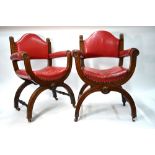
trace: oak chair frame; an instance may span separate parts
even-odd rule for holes
[[[79,39],[80,49],[81,50],[73,50],[73,55],[75,59],[75,60],[76,67],[78,74],[84,83],[79,92],[78,99],[75,112],[75,117],[74,121],[76,122],[78,121],[80,108],[83,102],[87,96],[95,92],[100,92],[104,94],[108,94],[109,92],[113,91],[121,93],[123,105],[124,107],[127,100],[129,104],[131,109],[131,117],[134,122],[137,116],[137,115],[135,103],[133,99],[130,95],[122,86],[124,84],[130,79],[133,74],[135,70],[137,57],[139,54],[139,53],[138,49],[134,48],[131,48],[129,52],[125,53],[124,52],[120,58],[119,56],[119,61],[118,65],[123,67],[124,57],[129,56],[130,56],[130,62],[129,71],[126,77],[120,80],[118,80],[115,82],[101,82],[93,81],[89,79],[83,74],[82,67],[86,66],[85,65],[84,61],[85,59],[83,52],[84,54],[84,44],[83,35],[80,35]],[[120,34],[119,39],[119,51],[123,51],[124,49],[124,35],[122,34]]]
[[[9,38],[10,42],[11,56],[14,56],[11,58],[15,74],[18,69],[19,71],[18,62],[19,61],[23,60],[24,62],[25,69],[28,75],[30,76],[32,80],[29,80],[23,79],[24,81],[19,87],[16,92],[15,94],[14,101],[14,108],[19,111],[20,109],[19,107],[19,103],[27,107],[27,118],[30,123],[32,120],[32,114],[33,108],[35,101],[39,95],[39,94],[48,89],[52,91],[53,95],[53,97],[57,100],[58,100],[57,95],[57,93],[69,96],[72,104],[74,108],[75,106],[75,99],[74,94],[72,90],[69,85],[68,85],[64,82],[69,75],[71,71],[72,65],[72,56],[70,51],[67,51],[67,56],[66,54],[67,60],[67,69],[66,73],[61,79],[57,80],[52,80],[48,81],[38,78],[33,72],[30,60],[31,60],[29,56],[26,52],[27,51],[23,51],[19,53],[17,50],[17,47],[13,37],[11,35]],[[23,100],[19,99],[22,92],[25,88],[26,87],[31,84],[38,85],[40,86],[32,93],[27,105]],[[47,38],[46,41],[48,45],[48,54],[52,53],[51,43],[49,38]],[[47,66],[52,66],[52,59],[54,58],[51,58],[47,59]],[[60,91],[56,90],[57,88],[58,87],[63,87],[67,92],[67,93]],[[18,56],[16,59],[16,55]],[[19,58],[20,56],[20,60]]]

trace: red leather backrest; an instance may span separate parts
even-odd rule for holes
[[[101,57],[118,57],[119,41],[119,39],[118,39],[110,33],[106,31],[98,31],[94,33],[91,36],[85,40],[84,41],[84,55],[86,58]]]
[[[20,40],[16,42],[17,50],[19,51],[23,51],[27,52],[30,58],[33,59],[47,59],[48,57],[48,44],[38,36],[34,34],[29,33],[24,35],[23,35]]]

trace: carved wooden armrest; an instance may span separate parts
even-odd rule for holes
[[[58,51],[60,52],[51,53],[49,54],[49,58],[52,58],[50,59],[55,58],[66,57],[67,56],[67,52],[69,51]]]
[[[11,60],[14,61],[18,61],[23,60],[23,57],[26,52],[20,51],[22,52],[17,52],[12,54],[10,57]]]
[[[138,49],[134,48],[129,49],[125,50],[119,52],[119,56],[121,59],[121,57],[134,56],[138,56],[139,54],[139,53]]]

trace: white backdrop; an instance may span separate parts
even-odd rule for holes
[[[155,96],[155,74],[154,70],[155,64],[155,27],[94,27],[72,27],[66,26],[62,27],[0,27],[0,59],[1,57],[0,66],[0,85],[1,99],[0,122],[0,126],[5,129],[11,126],[17,125],[14,130],[22,124],[25,132],[27,129],[27,122],[25,118],[25,108],[19,113],[13,109],[13,100],[14,94],[17,88],[22,82],[15,74],[9,56],[10,58],[9,36],[14,36],[15,40],[18,40],[23,34],[28,33],[35,33],[39,35],[44,39],[48,37],[51,39],[53,51],[79,49],[79,35],[83,34],[85,39],[92,33],[97,30],[106,30],[111,32],[117,37],[120,33],[124,33],[125,41],[125,49],[134,47],[139,49],[140,53],[138,57],[136,70],[133,76],[129,82],[124,86],[129,92],[133,97],[136,103],[138,111],[138,119],[135,125],[131,124],[130,119],[130,114],[129,107],[126,108],[129,110],[121,113],[122,106],[118,110],[121,114],[117,117],[113,116],[113,110],[109,115],[108,111],[104,116],[103,113],[95,116],[94,111],[91,111],[91,107],[95,109],[95,102],[107,102],[106,106],[109,104],[121,103],[120,96],[113,94],[114,98],[109,95],[108,97],[99,95],[93,95],[86,101],[88,104],[86,111],[83,111],[83,115],[87,113],[92,113],[82,120],[80,122],[84,121],[87,125],[91,127],[91,126],[86,120],[92,119],[89,123],[92,121],[100,121],[104,124],[106,122],[114,120],[121,126],[125,124],[125,130],[129,127],[151,128],[155,128],[155,108],[154,104]],[[74,115],[74,110],[69,107],[71,114],[65,113],[68,117],[66,117],[59,115],[66,108],[60,104],[63,107],[57,107],[55,111],[49,111],[45,108],[48,104],[39,107],[39,103],[36,106],[36,112],[33,112],[38,115],[38,117],[33,124],[34,129],[41,126],[37,122],[43,124],[48,127],[48,123],[54,122],[56,126],[58,120],[58,122],[63,119],[63,120],[68,122],[72,122],[69,127],[71,127],[74,131],[79,132],[75,127],[75,123],[73,123]],[[75,96],[77,100],[77,93],[82,85],[82,82],[78,76],[75,69],[75,64],[73,60],[73,68],[71,73],[69,77],[66,81],[72,88],[75,93]],[[103,59],[98,60],[94,59],[90,61],[86,61],[87,65],[98,67],[106,67],[109,65],[115,64],[119,61],[115,60]],[[45,102],[49,102],[51,94],[49,92],[45,92],[42,96],[38,98],[38,102]],[[39,62],[33,61],[34,68],[40,68],[47,63],[43,61]],[[56,65],[65,65],[65,60],[60,58],[59,60],[54,61]],[[67,102],[67,104],[69,100],[60,96],[60,103]],[[109,124],[105,131],[109,131],[108,126],[110,129],[112,125],[117,125],[113,121],[111,126]],[[24,92],[29,95],[30,95],[33,90],[29,89],[29,91]],[[39,115],[42,111],[46,111],[43,116]],[[22,97],[28,100],[26,95]],[[82,127],[78,123],[78,128]],[[53,131],[57,132],[56,127]],[[92,103],[90,107],[88,102]],[[48,118],[48,117],[52,113],[54,114]],[[63,127],[58,123],[59,127]],[[100,127],[100,123],[96,125]],[[84,131],[86,133],[87,126]],[[51,100],[55,103],[57,101]],[[97,100],[99,96],[100,100]],[[124,119],[120,115],[123,115]],[[129,122],[127,126],[126,122]],[[96,132],[98,129],[96,126]],[[39,112],[37,111],[39,108]],[[61,118],[57,118],[57,116]]]

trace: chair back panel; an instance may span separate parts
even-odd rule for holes
[[[28,34],[23,35],[20,40],[16,42],[17,50],[18,51],[23,51],[27,52],[30,58],[33,59],[47,59],[48,57],[48,44],[38,36],[37,35],[28,33]]]
[[[119,39],[118,39],[110,33],[106,31],[96,31],[98,32],[94,32],[90,37],[85,40],[84,41],[84,55],[86,58],[101,57],[117,57],[120,55],[118,54],[119,48]]]

